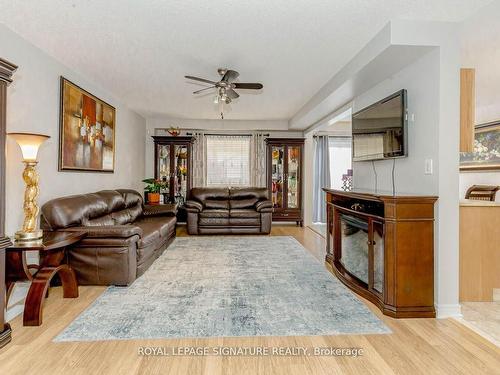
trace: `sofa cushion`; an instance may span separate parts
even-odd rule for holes
[[[104,190],[94,193],[94,194],[104,201],[108,209],[108,213],[124,209],[125,207],[125,201],[123,196],[118,191],[114,190]]]
[[[136,218],[142,215],[142,197],[138,192],[131,190],[106,190],[82,195],[76,195],[63,197],[51,200],[42,206],[42,217],[41,221],[42,229],[51,230],[55,230],[75,226],[85,225],[97,226],[104,225],[125,224],[133,222]]]
[[[258,202],[258,198],[248,198],[244,199],[232,199],[228,202],[230,202],[230,209],[235,209],[254,208],[256,203]]]
[[[199,226],[228,226],[229,224],[229,217],[200,217],[199,220]]]
[[[128,208],[138,205],[142,206],[143,201],[142,197],[137,191],[129,189],[118,189],[117,191],[122,195],[125,202],[125,207]]]
[[[206,209],[199,213],[200,218],[228,218],[230,215],[230,211],[226,209]]]
[[[93,219],[89,219],[91,220],[84,218],[82,221],[82,226],[110,226],[115,225],[115,222],[110,214]]]
[[[54,199],[46,203],[42,207],[42,212],[43,218],[42,223],[46,225],[44,229],[55,230],[72,226],[85,225],[84,222],[108,214],[108,209],[105,201],[99,196],[95,194],[88,194],[84,195],[76,195],[63,197]]]
[[[143,230],[143,234],[138,242],[138,247],[142,248],[152,244],[160,241],[160,234],[163,224],[161,221],[155,221],[143,218],[137,221],[134,224]]]
[[[160,237],[168,237],[171,231],[172,223],[175,225],[175,218],[173,217],[164,218],[160,217],[143,217],[140,219],[133,223],[144,230],[144,232],[151,232],[156,230],[159,231]]]
[[[258,218],[260,217],[260,213],[252,209],[234,209],[230,210],[230,217],[233,218]]]
[[[232,216],[229,220],[229,224],[232,226],[255,226],[260,227],[260,219],[259,217],[255,218],[233,217]]]
[[[192,188],[190,194],[190,198],[198,201],[203,202],[208,199],[215,200],[229,200],[229,188]]]
[[[208,209],[223,209],[227,210],[231,207],[229,207],[229,202],[226,200],[206,199],[207,200],[203,201],[204,207]]]
[[[231,200],[236,199],[242,199],[255,198],[259,200],[264,199],[268,199],[268,189],[266,188],[231,188],[230,191],[230,198]]]

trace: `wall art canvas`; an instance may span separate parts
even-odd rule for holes
[[[500,120],[475,126],[474,149],[473,153],[460,153],[460,170],[500,170]]]
[[[114,172],[116,118],[116,111],[114,107],[94,96],[63,77],[61,77],[60,137],[59,171],[77,171]]]

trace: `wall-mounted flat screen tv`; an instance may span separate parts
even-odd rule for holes
[[[352,115],[352,143],[353,161],[362,161],[404,157],[408,155],[407,128],[407,92],[403,89],[386,98],[363,109],[357,112]]]

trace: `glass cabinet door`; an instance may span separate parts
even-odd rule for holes
[[[170,145],[157,145],[158,149],[157,156],[158,154],[158,179],[163,180],[169,181],[170,177]]]
[[[368,222],[352,215],[344,214],[340,214],[340,232],[341,240],[340,249],[341,253],[340,257],[340,261],[344,268],[352,275],[368,285],[369,281],[369,248],[368,241],[369,239]]]
[[[187,145],[175,145],[174,148],[174,177],[173,182],[174,184],[173,189],[175,202],[182,205],[187,199],[188,188],[187,184],[188,174],[188,149]]]
[[[271,151],[271,157],[272,161],[271,165],[272,193],[272,200],[274,208],[284,208],[284,146],[272,146]]]
[[[301,150],[299,146],[287,146],[287,161],[288,165],[287,182],[288,189],[287,190],[287,204],[288,208],[299,208],[299,203],[301,198],[299,195],[300,180],[299,169],[299,165],[301,158],[300,152]]]
[[[372,235],[373,257],[373,289],[380,293],[383,293],[384,277],[384,224],[373,220],[372,225],[372,229],[373,233]]]

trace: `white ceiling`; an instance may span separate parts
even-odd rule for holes
[[[217,67],[227,67],[240,71],[240,82],[262,82],[265,88],[259,93],[240,91],[241,97],[233,102],[224,116],[229,119],[289,119],[392,18],[447,21],[461,21],[492,0],[251,0],[246,1],[208,0],[105,0],[28,0],[24,1],[0,0],[0,21],[62,62],[80,72],[127,103],[130,107],[147,116],[163,115],[177,118],[210,119],[219,118],[211,94],[196,98],[190,93],[202,87],[182,78],[187,74],[217,80]]]

